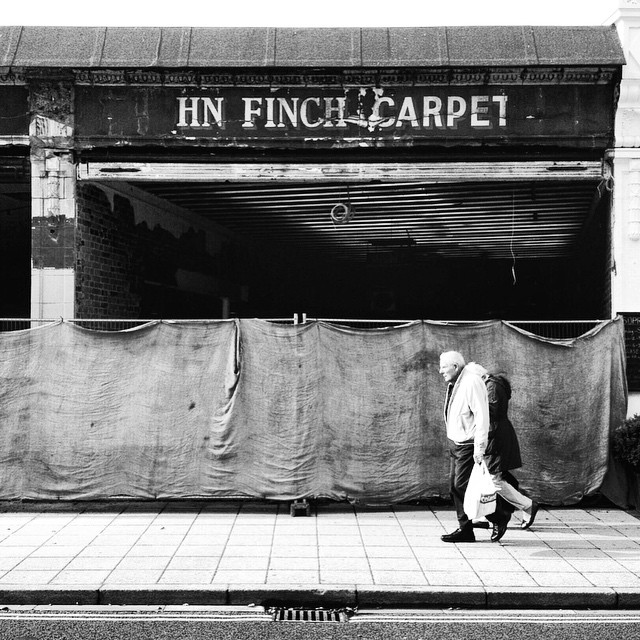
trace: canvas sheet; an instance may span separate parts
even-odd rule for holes
[[[626,390],[622,318],[618,317],[576,340],[546,341],[499,321],[459,325],[419,321],[394,329],[356,330],[320,322],[291,326],[256,320],[237,320],[190,323],[158,322],[125,332],[94,332],[63,322],[36,329],[0,334],[0,499],[99,499],[120,496],[144,498],[245,497],[287,500],[304,497],[322,497],[374,505],[448,496],[448,454],[442,414],[445,385],[438,371],[439,353],[452,348],[491,370],[503,370],[513,382],[511,417],[520,438],[524,465],[517,473],[523,488],[547,504],[572,504],[601,486],[608,468],[609,434],[626,416]]]

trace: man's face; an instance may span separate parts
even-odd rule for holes
[[[441,359],[439,372],[447,383],[454,382],[457,378],[460,372],[458,364],[454,364],[449,361]]]

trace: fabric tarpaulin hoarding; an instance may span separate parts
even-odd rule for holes
[[[124,332],[93,331],[62,322],[35,329],[0,334],[0,499],[100,499],[122,496],[141,498],[244,497],[284,500],[308,497],[348,500],[365,504],[386,504],[448,496],[448,450],[442,415],[445,385],[438,371],[440,352],[453,349],[493,371],[505,371],[514,388],[510,414],[521,442],[524,465],[517,473],[523,489],[547,504],[572,504],[601,487],[608,465],[610,431],[625,418],[627,397],[622,319],[616,318],[573,340],[545,340],[500,321],[460,324],[420,321],[388,329],[355,329],[317,321],[295,326],[250,319],[194,322],[157,322]]]

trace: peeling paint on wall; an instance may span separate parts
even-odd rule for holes
[[[132,209],[135,225],[146,224],[148,228],[152,230],[158,227],[171,234],[177,239],[194,227],[193,223],[171,214],[141,200],[136,199],[132,197],[128,197],[127,199]],[[111,189],[103,185],[94,185],[104,193],[110,204],[112,211],[115,209],[114,200],[117,194]]]
[[[228,244],[219,239],[217,251],[211,251],[207,232],[150,205],[92,184],[80,184],[78,191],[78,211],[76,299],[80,317],[219,317],[222,296],[227,295],[235,274],[234,251],[228,251]]]

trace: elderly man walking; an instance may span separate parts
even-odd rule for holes
[[[439,370],[447,384],[447,389],[444,410],[444,416],[451,457],[450,478],[450,491],[456,510],[459,526],[454,532],[441,536],[442,541],[454,543],[475,541],[473,524],[464,512],[464,496],[474,463],[482,462],[487,446],[490,421],[487,390],[483,379],[473,368],[466,365],[464,357],[457,351],[448,351],[441,354]]]

